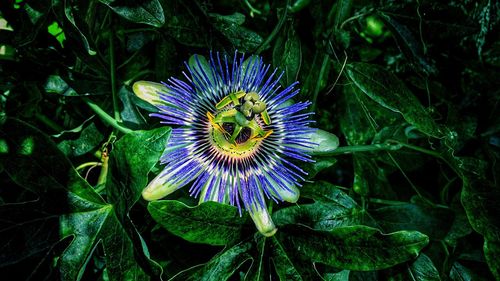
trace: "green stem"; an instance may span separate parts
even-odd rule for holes
[[[87,162],[82,164],[77,167],[76,168],[77,171],[81,170],[87,167],[94,166],[99,166],[103,164],[100,162]]]
[[[348,146],[339,147],[333,151],[327,152],[321,153],[323,152],[316,152],[315,155],[318,156],[333,156],[337,155],[350,154],[358,152],[362,152],[383,151],[393,151],[401,149],[403,145],[386,142],[385,143],[379,144],[366,145]]]
[[[104,188],[106,184],[109,166],[108,164],[109,160],[109,156],[107,155],[103,155],[101,171],[98,179],[96,187],[97,187],[96,191],[99,190],[100,192]]]
[[[112,117],[103,110],[96,104],[92,101],[86,98],[83,98],[84,100],[93,111],[106,123],[110,125],[114,128],[126,134],[131,132],[134,131],[128,128],[124,127],[117,122],[117,120]]]
[[[417,146],[401,142],[393,140],[393,141],[398,143],[404,147],[407,148],[432,156],[438,158],[443,159],[443,158],[440,153],[439,153],[435,151],[424,148]]]
[[[390,200],[375,198],[369,198],[369,201],[372,203],[380,204],[385,205],[399,205],[406,204],[405,202]]]
[[[35,116],[37,119],[52,129],[56,132],[60,132],[64,130],[65,129],[50,119],[46,116],[40,113],[36,113]]]
[[[326,71],[327,65],[328,67],[329,58],[328,54],[325,54],[323,58],[322,64],[317,81],[315,86],[314,91],[312,102],[311,111],[315,112],[314,111],[316,110],[317,100],[319,93],[321,85],[321,82]]]
[[[114,32],[112,28],[109,38],[110,66],[111,91],[112,93],[113,105],[114,117],[116,121],[121,122],[121,118],[119,110],[118,96],[116,90],[116,68],[115,61],[114,40]],[[112,24],[112,16],[110,16],[110,21]]]
[[[287,2],[282,15],[281,16],[278,23],[270,34],[255,52],[256,55],[260,54],[272,41],[277,35],[279,31],[280,31],[285,21],[287,16],[288,8],[290,5],[290,0],[287,0]]]
[[[250,14],[253,18],[253,13],[258,14],[256,15],[261,15],[262,13],[261,11],[253,7],[248,1],[249,0],[246,0],[244,1],[247,6],[250,10]]]
[[[443,248],[443,249],[445,253],[445,257],[443,263],[441,272],[444,277],[444,275],[445,272],[449,272],[449,271],[450,253],[447,246],[445,242],[441,240],[440,243]]]
[[[346,154],[350,154],[358,152],[386,151],[394,151],[399,150],[402,148],[406,148],[429,155],[437,158],[443,160],[460,178],[462,175],[458,169],[447,159],[438,152],[417,146],[409,144],[395,140],[388,140],[381,144],[362,145],[352,146],[347,146],[339,147],[334,151],[322,153],[318,152],[314,155],[321,156],[333,156]]]
[[[409,144],[396,141],[394,142],[396,142],[402,146],[409,149],[423,153],[437,158],[442,160],[443,161],[461,178],[463,177],[463,174],[459,171],[455,165],[454,165],[444,157],[438,152],[424,148],[417,146]]]

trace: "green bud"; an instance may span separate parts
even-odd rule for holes
[[[266,103],[262,101],[256,101],[253,106],[252,109],[253,113],[258,114],[262,113],[265,109],[266,111]]]
[[[326,131],[320,129],[316,129],[315,132],[309,134],[309,140],[317,145],[314,147],[305,150],[311,155],[326,155],[332,152],[339,147],[339,140],[337,136],[333,134]]]
[[[247,117],[251,117],[252,113],[251,109],[246,109],[248,110],[242,110],[243,115]]]
[[[366,19],[366,26],[365,31],[368,36],[377,37],[379,37],[383,35],[384,29],[384,24],[380,19],[375,16],[368,16]]]
[[[243,105],[240,108],[241,111],[245,116],[250,117],[251,115],[252,109],[254,105],[252,101],[245,101]]]
[[[133,84],[133,91],[137,97],[151,104],[156,106],[161,105],[165,105],[166,103],[160,99],[160,93],[168,93],[171,91],[162,84],[153,82],[145,81],[138,81]]]
[[[277,229],[274,224],[271,217],[266,208],[260,208],[257,210],[249,210],[250,217],[251,217],[259,232],[263,235],[267,237],[271,237],[272,236],[276,233]]]
[[[172,193],[177,190],[179,185],[171,185],[165,182],[169,176],[163,176],[160,174],[154,178],[142,192],[142,196],[145,200],[149,201],[153,201],[158,200]]]
[[[247,93],[244,98],[245,101],[252,101],[254,102],[259,100],[260,99],[259,95],[255,92],[249,92],[251,93]]]

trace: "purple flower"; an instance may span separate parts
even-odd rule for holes
[[[247,210],[261,233],[269,237],[277,231],[265,205],[267,200],[295,202],[299,199],[299,188],[307,175],[299,166],[299,162],[311,162],[311,155],[322,146],[321,150],[337,148],[338,139],[333,135],[310,127],[312,112],[305,111],[311,102],[292,103],[291,99],[299,93],[296,82],[283,89],[278,82],[284,73],[278,74],[276,69],[271,71],[270,66],[263,63],[260,57],[252,56],[245,60],[244,55],[235,54],[231,64],[226,56],[222,57],[217,53],[208,60],[198,55],[192,56],[186,66],[185,81],[172,77],[162,84],[143,81],[136,82],[132,87],[136,95],[154,105],[158,111],[150,115],[160,118],[163,123],[174,127],[165,152],[161,158],[164,169],[142,192],[143,198],[150,201],[162,198],[180,188],[189,185],[189,192],[201,202],[214,201],[233,205]]]

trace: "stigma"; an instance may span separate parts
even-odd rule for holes
[[[243,90],[230,94],[221,99],[215,106],[215,113],[207,112],[206,114],[210,127],[209,131],[211,140],[224,153],[235,154],[241,156],[248,154],[257,147],[259,143],[271,135],[274,131],[264,129],[264,126],[271,124],[271,119],[267,111],[267,105],[256,92],[245,93]]]

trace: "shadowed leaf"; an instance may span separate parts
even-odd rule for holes
[[[152,217],[163,227],[174,234],[194,243],[201,243],[213,245],[225,245],[234,241],[238,238],[246,221],[246,217],[240,217],[237,207],[213,202],[206,202],[194,207],[190,207],[178,201],[162,200],[148,203],[148,209]]]
[[[442,136],[441,130],[434,120],[430,116],[422,105],[399,78],[382,67],[377,65],[364,63],[352,63],[347,65],[347,74],[356,86],[372,99],[381,105],[395,112],[402,114],[406,121],[414,126],[424,133],[437,138]]]
[[[136,1],[114,0],[98,0],[102,3],[106,5],[119,15],[133,22],[146,24],[157,27],[161,27],[165,22],[165,18],[162,7],[158,0],[140,0]]]
[[[286,241],[287,247],[295,249],[300,253],[308,257],[313,261],[320,262],[332,266],[344,269],[363,271],[376,270],[388,268],[400,263],[416,258],[421,250],[428,244],[429,240],[427,236],[415,231],[400,231],[388,234],[383,234],[377,229],[365,226],[356,226],[338,227],[329,232],[325,231],[315,231],[305,227],[293,226],[287,226],[281,228],[278,233],[281,240]]]

